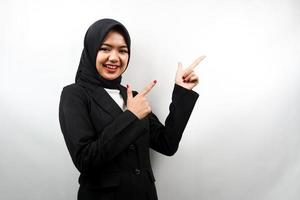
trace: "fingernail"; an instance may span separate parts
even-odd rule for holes
[[[126,85],[128,89],[129,87],[128,83],[127,85]]]
[[[156,84],[157,82],[157,80],[152,81]]]

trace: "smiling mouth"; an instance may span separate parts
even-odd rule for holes
[[[113,69],[111,70],[116,69],[120,66],[116,65],[104,64],[103,65],[103,66],[109,69]]]

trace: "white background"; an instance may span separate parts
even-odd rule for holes
[[[163,122],[167,114],[178,60],[187,66],[200,55],[208,56],[196,69],[201,81],[195,89],[200,95],[181,142],[179,150],[173,157],[166,157],[153,152],[153,165],[160,200],[300,200],[300,83],[300,3],[296,0],[231,0],[181,1],[127,0],[102,1],[20,0],[0,0],[0,124],[1,128],[0,151],[0,199],[57,200],[75,199],[78,187],[77,179],[79,174],[71,161],[60,130],[58,119],[58,108],[60,93],[63,86],[74,82],[75,75],[83,46],[84,35],[90,24],[101,18],[107,17],[119,20],[128,28],[132,38],[132,50],[130,66],[123,76],[123,84],[130,84],[138,91],[155,78],[159,82],[148,96],[153,110]]]

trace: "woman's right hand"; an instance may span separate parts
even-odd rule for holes
[[[142,119],[148,115],[151,111],[151,108],[149,103],[146,98],[146,94],[148,94],[155,85],[156,83],[156,81],[154,81],[149,84],[149,85],[145,87],[143,91],[138,94],[134,97],[133,96],[131,87],[128,84],[127,87],[127,110],[131,111],[134,114],[140,119]]]

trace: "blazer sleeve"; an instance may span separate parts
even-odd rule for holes
[[[155,150],[165,155],[171,156],[175,154],[178,148],[179,143],[195,104],[199,96],[195,91],[186,89],[176,84],[175,84],[172,96],[172,101],[169,107],[169,113],[165,121],[165,125],[164,126],[152,112],[149,116],[150,126],[150,147]]]
[[[127,110],[119,115],[113,122],[108,125],[102,130],[101,134],[97,134],[96,130],[93,125],[90,118],[89,111],[88,97],[84,90],[78,86],[70,87],[68,86],[63,89],[61,96],[59,108],[59,119],[62,132],[71,157],[77,169],[81,172],[88,172],[88,171],[101,168],[105,163],[110,161],[126,148],[130,143],[138,138],[144,131],[145,127],[140,124],[140,120],[131,112]]]

